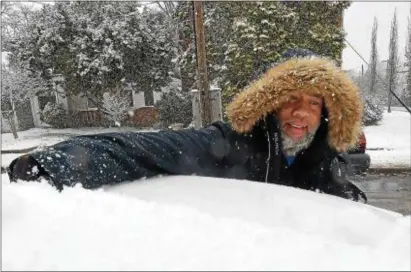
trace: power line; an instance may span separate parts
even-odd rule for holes
[[[346,42],[354,51],[364,62],[369,68],[370,65],[368,63],[362,56],[351,44],[345,37],[344,39]],[[411,115],[411,109],[403,102],[400,99],[393,91],[389,89],[389,90],[400,103]],[[385,86],[386,87],[388,87],[380,75],[376,72],[376,74],[381,81]]]

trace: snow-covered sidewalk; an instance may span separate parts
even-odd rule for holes
[[[51,145],[72,136],[86,134],[102,133],[109,132],[132,131],[140,131],[135,128],[125,127],[117,128],[119,127],[114,127],[110,128],[81,128],[77,129],[69,128],[65,129],[45,128],[35,128],[24,131],[18,132],[19,139],[14,139],[12,133],[2,133],[2,150],[6,149],[22,149],[30,147],[45,145]]]
[[[375,126],[368,126],[364,128],[364,130],[367,140],[367,152],[371,158],[371,168],[411,168],[411,114],[405,111],[401,111],[401,109],[394,108],[390,114],[385,110],[383,119],[379,125]]]
[[[35,128],[24,131],[18,132],[19,139],[14,139],[12,133],[5,133],[1,134],[2,138],[2,151],[16,150],[20,150],[45,146],[49,146],[65,140],[73,136],[80,135],[100,133],[110,132],[133,131],[148,131],[146,130],[140,130],[130,127],[114,127],[110,128],[86,128],[74,129],[70,128],[66,129],[42,128]],[[22,154],[18,153],[9,153],[1,155],[1,167],[7,167],[11,161]]]

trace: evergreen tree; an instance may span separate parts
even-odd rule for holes
[[[299,47],[309,49],[321,55],[330,57],[338,63],[336,64],[341,64],[341,57],[345,44],[344,42],[345,34],[343,27],[343,11],[351,5],[351,1],[285,1],[284,4],[291,8],[299,16],[296,16],[297,24],[293,37],[293,43]]]
[[[381,69],[381,63],[379,62],[377,48],[377,42],[378,22],[375,16],[372,30],[371,41],[371,48],[370,59],[368,68],[365,73],[361,78],[361,82],[359,85],[361,91],[364,97],[368,101],[368,104],[372,103],[378,106],[378,107],[382,107],[383,102],[386,96],[386,88],[384,84],[382,75],[386,73]]]
[[[243,7],[246,13],[242,16],[236,17],[233,23],[233,34],[232,39],[228,41],[227,49],[225,53],[225,64],[226,69],[221,73],[221,80],[225,102],[231,100],[232,96],[245,87],[256,77],[256,71],[258,71],[263,67],[269,66],[280,58],[282,52],[292,45],[292,34],[295,27],[296,15],[291,9],[279,2],[245,2]]]
[[[405,91],[403,95],[404,102],[411,106],[411,4],[410,6],[410,13],[408,17],[408,25],[407,29],[408,31],[408,35],[406,43],[405,58],[405,68],[407,69],[406,76],[406,86]]]
[[[370,82],[370,72],[363,75],[354,71],[350,71],[349,75],[355,83],[359,86],[361,93],[361,97],[364,107],[364,112],[362,118],[363,124],[364,126],[375,125],[381,121],[383,117],[383,106],[379,102],[378,97],[377,99],[375,94],[370,94],[366,84]]]
[[[387,64],[387,71],[388,93],[388,112],[391,112],[392,92],[395,92],[397,86],[398,68],[398,62],[399,64],[398,55],[398,25],[396,13],[395,9],[394,13],[391,26],[390,38],[389,49],[389,58]]]
[[[178,25],[179,49],[179,55],[177,61],[180,67],[180,76],[182,84],[181,91],[184,93],[188,93],[194,88],[196,88],[195,84],[196,72],[196,56],[195,43],[194,28],[193,7],[191,1],[182,1],[178,3],[176,9],[176,20]],[[208,38],[208,35],[205,36]]]
[[[377,78],[377,67],[378,59],[377,44],[377,40],[378,22],[376,17],[374,17],[374,22],[372,30],[371,47],[371,54],[369,66],[370,74],[370,84],[369,93],[371,94],[375,92],[375,84],[378,79]]]

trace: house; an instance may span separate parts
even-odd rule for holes
[[[64,96],[64,90],[59,90],[57,85],[57,91],[51,96],[41,96],[33,97],[33,103],[36,115],[34,126],[37,127],[45,125],[40,121],[40,113],[48,102],[53,102],[58,104],[62,104],[65,109],[72,115],[73,127],[83,127],[102,126],[106,125],[103,113],[96,108],[93,102],[97,100],[94,97],[88,98],[81,94],[68,96]],[[129,107],[128,112],[133,113],[123,122],[124,125],[137,126],[150,126],[157,122],[158,118],[156,110],[153,106],[147,106],[145,103],[144,92],[136,93],[131,90],[124,91],[129,98]],[[160,99],[160,93],[154,93],[154,103]],[[108,93],[103,94],[103,99],[107,99]],[[138,115],[140,120],[136,120]],[[148,119],[145,116],[150,120],[141,120],[144,119]]]
[[[41,121],[40,114],[44,109],[48,102],[62,104],[69,114],[72,114],[73,126],[78,127],[101,126],[105,125],[103,115],[93,104],[92,100],[80,94],[76,95],[66,96],[63,88],[57,83],[62,80],[62,77],[55,77],[54,92],[48,92],[32,96],[20,103],[12,103],[9,109],[15,108],[14,117],[15,123],[19,130],[25,130],[36,127],[43,127],[47,125]],[[159,121],[157,110],[153,106],[146,105],[143,92],[136,93],[131,88],[124,91],[129,94],[130,106],[129,110],[132,114],[125,120],[124,125],[137,126],[151,126]],[[170,91],[170,89],[182,87],[180,79],[173,79],[169,86],[162,88],[160,92],[154,92],[154,105],[161,97],[161,93]],[[4,117],[3,108],[2,109],[1,128],[3,133],[12,131],[7,121]],[[103,95],[103,99],[106,99],[106,95]]]
[[[74,127],[104,126],[104,119],[102,113],[98,111],[96,107],[94,107],[92,102],[82,95],[70,96],[65,96],[63,91],[57,86],[55,92],[44,93],[40,95],[32,96],[24,101],[7,103],[11,105],[6,106],[2,105],[1,120],[1,133],[11,132],[11,127],[6,117],[8,111],[14,109],[13,119],[19,131],[37,127],[43,127],[48,125],[41,121],[41,112],[49,102],[53,103],[62,104],[65,109],[71,114],[73,114]],[[129,110],[134,113],[127,120],[127,125],[138,126],[150,126],[157,122],[158,118],[157,113],[154,107],[145,105],[144,93],[136,93],[130,90],[130,106]],[[154,93],[154,102],[160,99],[160,93]]]

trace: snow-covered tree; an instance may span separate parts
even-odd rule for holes
[[[279,2],[245,2],[244,5],[245,14],[234,18],[232,27],[233,35],[227,42],[227,48],[224,53],[225,59],[220,71],[221,75],[221,86],[223,89],[223,99],[227,102],[239,91],[250,83],[255,77],[256,71],[277,61],[281,55],[281,53],[291,46],[292,34],[296,24],[296,15],[291,9]]]
[[[226,53],[231,40],[233,40],[235,35],[235,29],[232,27],[238,18],[243,17],[244,11],[247,8],[248,4],[243,2],[237,2],[211,1],[205,3],[205,13],[206,19],[204,24],[207,37],[207,62],[210,84],[217,85],[221,85],[222,76],[227,70],[226,62],[227,58]]]
[[[361,93],[361,99],[363,103],[364,108],[363,119],[363,124],[366,126],[379,124],[378,123],[382,120],[383,116],[383,106],[379,98],[376,94],[370,94],[368,86],[370,81],[370,75],[369,70],[364,75],[355,71],[350,71],[349,74],[353,81],[359,86]],[[376,85],[380,86],[381,84]],[[377,69],[378,71],[378,64]]]
[[[389,49],[389,58],[387,64],[387,71],[388,93],[388,112],[391,112],[392,94],[391,92],[395,92],[397,87],[398,71],[399,62],[398,55],[398,25],[396,11],[395,9],[394,13],[391,26],[390,38]]]
[[[121,123],[128,111],[130,107],[130,101],[129,96],[123,94],[120,90],[105,94],[102,104],[102,110],[107,120],[109,121],[110,125],[113,124],[116,126],[121,126]]]
[[[1,4],[1,39],[2,51],[5,52],[10,51],[16,44],[15,42],[18,40],[22,40],[28,37],[29,33],[30,26],[34,24],[35,20],[34,13],[35,15],[35,10],[32,6],[23,4],[18,2],[14,2],[2,1]]]
[[[39,93],[50,89],[50,85],[39,76],[22,67],[8,67],[4,64],[2,64],[1,83],[1,92],[2,112],[3,116],[9,123],[15,138],[17,138],[18,125],[16,123],[16,105],[23,103],[32,96]]]
[[[406,79],[405,90],[402,97],[404,100],[404,102],[411,106],[411,4],[410,6],[410,13],[408,17],[407,36],[406,46],[405,53],[405,64],[404,64],[406,71],[407,69],[406,75]]]
[[[37,23],[32,27],[30,37],[27,42],[20,41],[20,46],[12,52],[17,58],[28,61],[31,69],[41,72],[44,78],[60,75],[64,78],[64,90],[70,94],[83,94],[89,98],[96,97],[95,106],[100,108],[103,93],[125,86],[132,86],[133,90],[137,92],[144,91],[147,104],[152,104],[153,97],[152,92],[157,91],[168,83],[170,79],[169,73],[172,68],[172,55],[170,48],[171,40],[168,33],[162,30],[162,14],[153,13],[148,9],[139,12],[140,3],[136,2],[57,2],[53,5],[44,6],[37,14]]]
[[[176,60],[180,68],[180,78],[182,83],[182,87],[181,92],[187,93],[193,88],[195,84],[196,68],[196,64],[195,45],[193,9],[192,2],[188,1],[181,1],[177,3],[176,10],[176,21],[179,26],[178,33],[179,44],[178,42],[179,53]],[[206,39],[210,36],[207,34]],[[207,46],[207,50],[209,50],[209,46]],[[206,8],[205,12],[208,10]]]
[[[364,100],[364,106],[363,123],[365,126],[376,125],[382,120],[383,116],[383,107],[382,107],[376,103],[375,99],[372,98],[372,96],[367,96]]]
[[[327,56],[333,59],[340,64],[342,52],[345,46],[344,40],[345,36],[343,25],[343,11],[351,5],[351,1],[284,1],[283,4],[291,8],[297,15],[296,29],[293,33],[292,43],[301,48],[306,48],[325,56]]]
[[[140,25],[142,40],[140,48],[137,48],[140,55],[130,52],[131,54],[125,56],[125,69],[131,69],[127,73],[126,82],[132,82],[136,87],[138,91],[145,91],[146,105],[154,105],[153,91],[160,91],[160,87],[165,86],[170,83],[173,70],[173,64],[172,62],[174,55],[173,33],[168,31],[168,29],[163,27],[167,24],[167,17],[162,13],[154,13],[147,9],[142,12],[142,19]],[[150,96],[150,100],[146,99]],[[150,94],[147,93],[149,90]]]
[[[369,89],[369,93],[371,94],[375,92],[375,85],[377,80],[377,67],[378,59],[377,42],[378,22],[376,17],[374,17],[374,21],[372,30],[371,47],[371,53],[369,65],[370,80],[369,85],[370,85]]]
[[[170,33],[171,40],[173,45],[171,49],[173,53],[173,74],[176,76],[180,76],[180,66],[177,61],[178,56],[182,54],[181,48],[179,44],[179,36],[180,28],[182,27],[178,20],[177,11],[178,2],[168,1],[161,1],[157,2],[150,2],[157,5],[164,17],[162,30],[163,29],[166,33]],[[153,12],[155,11],[150,11]]]
[[[40,113],[40,120],[45,123],[53,127],[54,128],[67,128],[72,127],[73,121],[73,119],[69,114],[61,103],[48,102]]]
[[[384,85],[383,79],[380,75],[384,74],[378,59],[377,44],[377,40],[378,22],[375,16],[372,30],[371,41],[371,51],[369,64],[368,68],[364,74],[359,75],[356,79],[358,85],[361,91],[364,104],[364,114],[363,118],[364,125],[371,125],[376,124],[382,119],[383,105],[383,100],[386,96],[385,92],[386,88]]]
[[[180,92],[176,91],[172,91],[163,93],[160,100],[156,102],[156,108],[158,108],[159,113],[161,122],[163,127],[168,127],[174,123],[182,123],[184,127],[188,126],[192,120],[192,109],[191,98],[189,93]]]

